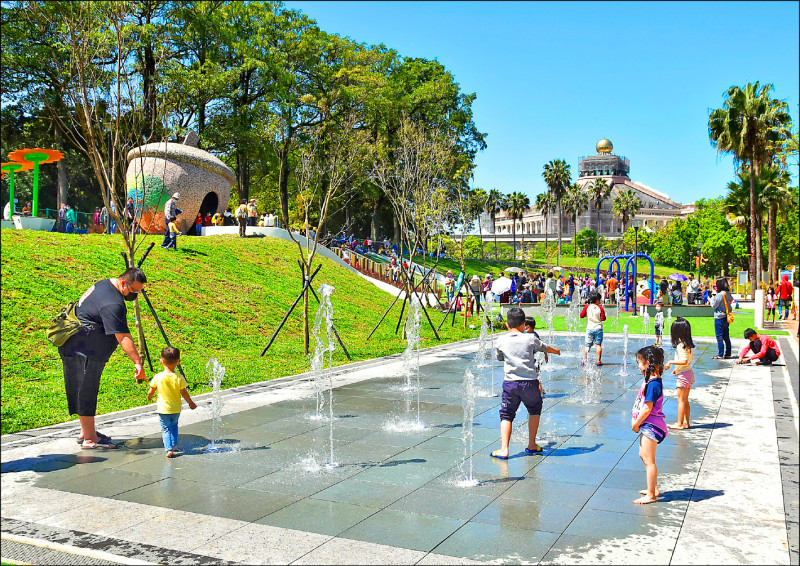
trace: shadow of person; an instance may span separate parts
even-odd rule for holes
[[[565,448],[557,448],[549,453],[548,456],[568,457],[571,456],[589,453],[596,451],[604,444],[601,443],[597,443],[593,446],[589,447],[582,447],[576,446]]]
[[[44,473],[66,469],[76,465],[95,463],[102,462],[107,459],[93,454],[78,453],[80,454],[51,454],[35,457],[29,457],[11,461],[0,464],[0,473],[15,473],[29,471]]]
[[[661,491],[660,501],[666,502],[671,501],[691,501],[696,502],[703,501],[724,495],[724,490],[702,489],[695,489],[686,487],[680,490]]]

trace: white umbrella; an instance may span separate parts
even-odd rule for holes
[[[512,285],[512,280],[504,276],[502,276],[494,281],[491,288],[492,292],[497,295],[500,295],[510,290]]]
[[[555,266],[551,268],[551,270],[556,271],[562,271],[563,273],[564,269],[561,267],[559,266]]]
[[[523,273],[525,270],[519,267],[512,267],[514,266],[504,269],[504,272],[513,273]]]

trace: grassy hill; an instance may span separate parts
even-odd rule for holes
[[[299,373],[310,369],[309,359],[302,353],[302,325],[300,304],[264,358],[259,354],[301,288],[296,244],[272,238],[241,239],[230,236],[180,238],[178,252],[167,252],[159,247],[161,236],[156,237],[156,246],[143,266],[150,282],[145,287],[172,343],[183,351],[183,366],[190,381],[206,383],[205,363],[214,356],[227,370],[224,384],[226,388]],[[44,329],[62,305],[78,298],[94,281],[118,275],[124,267],[120,253],[124,248],[120,236],[90,235],[83,236],[2,229],[2,341],[0,348],[2,375],[2,434],[68,420],[62,370],[56,349],[45,340]],[[331,261],[320,257],[322,267],[314,286],[326,283],[337,288],[332,297],[336,327],[355,361],[401,352],[406,345],[400,333],[393,334],[399,310],[397,306],[368,343],[364,340],[393,299],[390,295]],[[135,384],[131,363],[119,348],[110,360],[103,377],[97,412],[103,413],[146,404],[146,386]],[[157,353],[165,345],[144,301],[140,300],[145,334],[156,371],[160,370]],[[447,323],[440,334],[444,343],[477,336],[478,331]],[[429,327],[422,326],[422,347],[437,343]],[[333,356],[336,364],[348,362],[339,348]],[[192,392],[199,393],[210,390],[203,384]],[[129,322],[133,329],[133,308],[129,308]],[[318,306],[312,298],[311,317]],[[432,316],[437,324],[442,315]],[[148,377],[153,374],[144,363]]]

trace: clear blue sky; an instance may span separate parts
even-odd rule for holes
[[[474,185],[509,192],[520,189],[532,197],[545,189],[541,176],[543,164],[554,158],[566,158],[576,178],[579,156],[595,153],[595,143],[605,136],[614,143],[614,153],[630,158],[632,179],[646,184],[682,202],[722,195],[733,176],[732,159],[718,157],[708,141],[707,120],[710,110],[721,106],[726,88],[758,80],[776,85],[773,96],[788,101],[793,120],[798,120],[798,45],[798,2],[710,2],[706,3],[572,2],[289,2],[286,7],[300,10],[316,20],[322,29],[363,42],[386,45],[404,55],[438,60],[452,72],[464,92],[478,93],[473,112],[478,129],[487,133],[488,148],[478,156]]]

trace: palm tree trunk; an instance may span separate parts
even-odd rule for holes
[[[597,249],[597,255],[599,259],[600,257],[600,229],[601,225],[600,212],[600,208],[596,207],[597,215],[597,228],[598,228],[596,237]],[[602,208],[602,204],[601,202],[601,206]]]
[[[772,203],[768,212],[768,244],[769,280],[771,284],[777,284],[778,280],[777,273],[777,243],[776,228],[777,204]]]
[[[550,215],[544,215],[545,221],[545,236],[544,257],[544,261],[546,262],[547,255],[548,241],[548,216]]]
[[[562,239],[562,216],[561,197],[558,200],[558,233],[557,256],[557,265],[560,265],[560,258]]]
[[[525,259],[524,252],[524,238],[525,228],[524,223],[522,224],[521,239],[522,260],[524,264]],[[519,219],[522,220],[522,218]]]
[[[492,222],[492,226],[494,238],[494,259],[497,260],[497,245],[496,218],[495,214],[491,214]]]
[[[513,250],[514,256],[513,258],[515,261],[517,256],[516,251],[516,218],[512,218],[512,230],[513,246]]]
[[[750,232],[748,238],[751,244],[749,269],[750,275],[752,299],[755,299],[755,292],[758,288],[758,281],[759,275],[757,261],[758,242],[756,236],[757,230],[755,192],[755,173],[753,159],[753,150],[751,146],[750,151],[749,167],[750,169],[750,216],[751,220],[750,225]]]
[[[576,258],[578,257],[577,248],[577,213],[574,219],[574,257]]]
[[[763,254],[763,245],[762,238],[763,240],[762,220],[759,214],[756,218],[756,269],[759,283],[759,287],[762,280],[762,275],[764,271]]]

